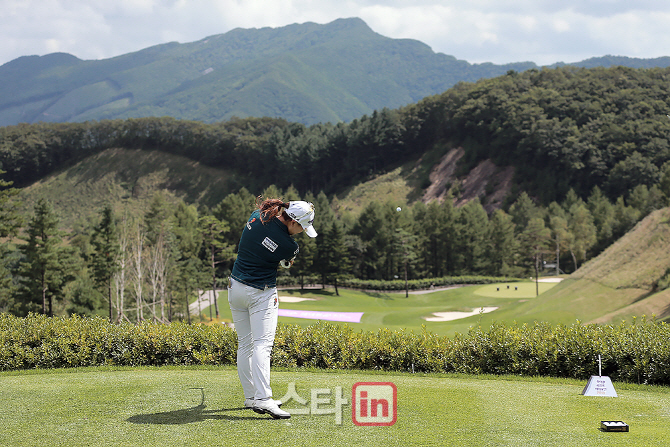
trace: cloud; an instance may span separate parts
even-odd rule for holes
[[[67,52],[83,59],[107,58],[169,41],[190,42],[237,28],[276,27],[305,22],[327,23],[341,17],[361,17],[375,31],[388,37],[417,39],[431,46],[433,50],[473,62],[503,63],[525,61],[547,64],[559,61],[572,62],[595,56],[610,54],[638,57],[656,57],[668,54],[670,45],[670,5],[664,0],[638,0],[634,2],[615,0],[508,0],[471,0],[467,2],[451,0],[163,0],[3,0],[0,16],[0,64],[22,55],[43,54],[58,51]]]
[[[523,61],[533,61],[541,65],[562,61],[574,62],[588,58],[610,54],[634,57],[657,57],[669,54],[670,32],[666,30],[670,12],[668,5],[657,1],[643,1],[633,6],[626,2],[603,0],[584,2],[525,1],[493,2],[475,0],[470,2],[430,5],[394,7],[373,7],[364,10],[362,15],[374,29],[385,35],[416,38],[428,44],[435,50],[473,62],[487,62],[503,63]]]

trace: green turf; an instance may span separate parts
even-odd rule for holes
[[[179,368],[104,369],[100,368],[1,373],[0,445],[25,446],[63,445],[72,446],[110,445],[119,446],[273,445],[288,446],[354,445],[533,446],[642,446],[663,445],[670,437],[670,390],[666,388],[616,384],[619,398],[585,397],[580,394],[585,383],[579,381],[532,378],[504,378],[397,373],[285,370],[271,373],[275,397],[282,397],[293,381],[301,398],[309,400],[311,389],[333,390],[340,385],[349,404],[344,406],[341,426],[336,424],[335,415],[295,415],[288,421],[275,420],[242,408],[243,399],[236,372],[233,368]],[[351,389],[356,382],[394,382],[398,390],[397,421],[392,427],[366,427],[354,425],[351,419]],[[630,425],[630,433],[604,433],[599,430],[600,420],[622,420]],[[286,409],[296,408],[295,403],[288,403]],[[321,408],[333,408],[325,403]]]
[[[566,279],[554,288],[539,296],[538,299],[527,302],[515,310],[517,321],[547,321],[555,324],[559,323],[570,324],[578,320],[587,323],[606,314],[625,307],[647,295],[647,290],[629,288],[615,289],[587,279],[576,280],[571,277]]]
[[[483,296],[493,298],[515,298],[519,299],[524,298],[534,298],[537,296],[537,292],[542,293],[550,289],[556,285],[556,283],[539,282],[537,285],[535,282],[522,282],[520,283],[511,283],[493,284],[477,287],[474,291],[475,295]]]
[[[514,321],[517,307],[535,297],[535,282],[518,282],[511,286],[512,292],[500,290],[500,295],[496,295],[496,287],[504,288],[506,284],[461,287],[429,293],[411,294],[406,298],[404,293],[384,293],[357,291],[339,288],[340,296],[336,296],[333,289],[280,290],[278,295],[311,298],[315,300],[296,302],[282,302],[279,307],[284,309],[349,312],[365,312],[360,323],[347,323],[356,330],[377,331],[381,326],[394,330],[421,331],[423,325],[432,332],[442,335],[452,335],[456,332],[465,333],[472,326],[489,325],[494,321]],[[469,312],[478,310],[484,307],[499,307],[496,311],[451,321],[441,322],[426,321],[423,317],[432,317],[434,312]],[[219,297],[220,318],[231,322],[232,318],[227,301],[227,291],[222,291]],[[279,323],[307,326],[315,323],[315,320],[284,317],[279,317]],[[556,283],[540,283],[540,292],[548,290]],[[209,309],[204,309],[202,314],[209,316]],[[519,289],[517,296],[513,289],[516,285]]]

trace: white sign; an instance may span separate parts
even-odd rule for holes
[[[582,392],[582,395],[587,396],[597,396],[614,397],[618,397],[611,380],[608,376],[591,376],[587,384]]]

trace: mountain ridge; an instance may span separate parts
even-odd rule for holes
[[[537,67],[533,62],[525,62],[497,65],[489,63],[473,64],[442,53],[436,53],[425,43],[412,39],[393,39],[377,34],[360,18],[346,18],[321,25],[311,22],[276,28],[245,29],[240,28],[187,43],[168,42],[111,58],[99,60],[83,60],[65,53],[54,53],[43,56],[24,56],[0,66],[0,125],[39,122],[79,122],[89,120],[163,116],[207,122],[223,121],[233,117],[270,116],[307,124],[322,122],[347,122],[381,108],[396,108],[444,91],[459,82],[501,75],[510,70],[519,71]],[[294,65],[277,61],[294,60]]]
[[[459,82],[470,82],[502,75],[508,72],[541,68],[531,61],[497,65],[489,62],[473,64],[442,53],[436,53],[425,43],[412,39],[394,39],[377,34],[361,18],[345,18],[322,25],[312,22],[275,28],[240,28],[187,43],[167,42],[103,60],[83,60],[66,53],[54,53],[43,56],[23,56],[0,66],[0,125],[40,122],[79,122],[93,120],[170,116],[176,118],[210,123],[239,118],[268,116],[309,125],[321,122],[348,122],[377,110],[401,107],[447,90]],[[571,64],[586,67],[619,64],[635,67],[670,66],[670,57],[645,60],[616,56],[605,56]],[[568,65],[560,62],[553,67]]]

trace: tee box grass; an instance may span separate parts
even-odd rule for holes
[[[386,445],[451,446],[663,446],[670,437],[668,420],[670,396],[669,388],[616,384],[619,398],[585,397],[580,394],[584,382],[555,379],[396,373],[378,373],[367,371],[272,370],[272,382],[275,398],[282,398],[292,384],[300,397],[309,401],[314,389],[322,393],[340,387],[347,402],[342,408],[342,421],[337,425],[335,414],[295,414],[288,420],[274,420],[246,409],[236,370],[230,367],[165,367],[161,368],[100,368],[7,372],[1,373],[0,445],[20,447],[54,445],[80,446],[229,445],[322,446],[343,445],[375,446]],[[352,423],[351,390],[359,382],[392,382],[397,388],[397,421],[391,426],[359,426]],[[602,420],[622,420],[630,426],[629,433],[607,433],[600,430]],[[289,412],[302,406],[292,401],[283,405]],[[332,395],[322,408],[332,408]]]

